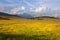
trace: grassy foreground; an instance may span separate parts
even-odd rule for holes
[[[14,17],[10,18],[10,20],[0,20],[0,40],[60,40],[60,19],[56,19],[48,18],[43,18],[43,20],[31,19],[27,19],[21,18]]]

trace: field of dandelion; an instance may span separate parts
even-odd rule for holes
[[[13,17],[11,18],[9,19],[11,20],[0,20],[0,40],[60,40],[60,19],[56,19],[48,18],[44,18],[43,20],[31,19],[19,18]]]

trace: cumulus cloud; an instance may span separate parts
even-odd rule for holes
[[[0,0],[0,10],[2,12],[10,13],[10,14],[20,14],[25,12],[30,14],[34,16],[49,15],[49,16],[54,16],[57,17],[57,16],[60,16],[60,0]],[[28,8],[26,9],[26,8]],[[29,9],[27,10],[27,9]]]
[[[19,7],[17,7],[12,9],[10,12],[10,14],[12,14],[16,15],[24,13],[25,9],[25,7],[23,6]]]
[[[35,11],[37,12],[41,12],[45,10],[47,8],[45,7],[38,7],[38,9],[37,7]]]

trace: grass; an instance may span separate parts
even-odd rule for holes
[[[27,19],[21,18],[13,17],[8,19],[11,19],[9,20],[0,20],[0,40],[60,40],[60,21],[59,23],[60,19],[55,19],[49,18],[51,19],[47,18],[42,19],[44,20],[31,19]]]
[[[50,36],[52,35],[44,35],[46,34],[38,35],[31,35],[33,36],[25,35],[16,35],[12,34],[14,35],[10,34],[1,34],[0,32],[0,40],[56,40],[56,35]]]

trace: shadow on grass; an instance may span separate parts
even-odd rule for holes
[[[55,37],[51,39],[51,37],[46,35],[33,35],[31,36],[27,35],[29,36],[25,35],[16,35],[8,34],[4,34],[0,33],[0,40],[56,40],[56,38]]]
[[[11,19],[7,18],[0,17],[0,20],[9,20]]]

